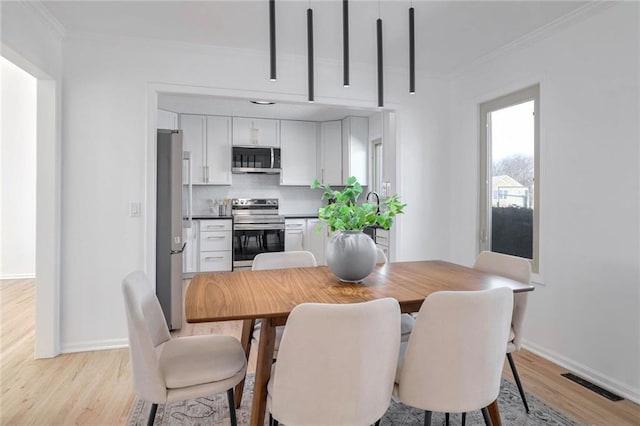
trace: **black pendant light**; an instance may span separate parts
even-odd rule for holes
[[[269,18],[270,52],[270,81],[276,81],[276,31],[275,4],[275,0],[269,0]]]
[[[379,17],[377,20],[377,61],[378,95],[378,107],[383,107],[384,105],[383,75],[383,55],[382,36],[383,38],[382,29],[382,21]]]
[[[410,72],[409,81],[409,94],[415,94],[415,38],[414,15],[414,8],[410,6],[409,11],[409,74]]]
[[[307,31],[308,53],[308,100],[310,103],[314,102],[314,63],[313,40],[313,12],[310,7],[307,11]]]
[[[349,78],[349,7],[348,0],[343,0],[343,81],[344,87],[349,87],[350,83]]]

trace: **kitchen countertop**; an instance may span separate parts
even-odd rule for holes
[[[232,216],[215,216],[208,214],[197,214],[192,216],[192,219],[196,220],[200,220],[221,219],[232,219]],[[187,217],[183,217],[183,219],[188,219]]]
[[[318,213],[296,213],[294,214],[281,214],[287,219],[294,219],[301,218],[299,219],[312,218],[318,218]],[[209,214],[194,214],[191,218],[195,220],[222,219],[233,219],[233,216],[216,216]],[[183,217],[183,219],[188,219],[187,217]]]
[[[314,218],[318,218],[318,216],[317,212],[315,213],[303,214],[299,213],[293,214],[284,214],[285,219],[295,219]]]

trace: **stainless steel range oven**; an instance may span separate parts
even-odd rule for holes
[[[279,207],[278,199],[232,199],[233,229],[233,270],[251,268],[254,257],[258,254],[268,252],[284,252],[284,233],[285,223],[284,216],[280,216],[278,211]]]

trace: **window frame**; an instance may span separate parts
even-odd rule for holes
[[[533,194],[534,198],[533,221],[533,251],[531,263],[533,273],[539,273],[539,263],[540,210],[541,206],[540,199],[540,113],[540,84],[536,84],[479,104],[479,110],[480,175],[478,248],[478,252],[485,250],[491,250],[491,231],[492,187],[490,181],[490,172],[492,168],[491,160],[490,113],[499,110],[534,100],[534,183]]]

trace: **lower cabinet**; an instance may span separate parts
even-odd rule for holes
[[[201,220],[199,232],[200,243],[199,272],[218,271],[232,271],[232,221],[227,219],[221,219],[219,220]]]
[[[191,221],[191,228],[183,227],[183,240],[186,244],[183,254],[183,274],[193,274],[198,272],[199,252],[199,243],[198,239],[199,233],[199,221]]]
[[[326,265],[325,255],[325,251],[328,238],[327,228],[327,224],[318,219],[307,219],[306,222],[307,250],[313,253],[317,261],[318,265]]]
[[[306,245],[306,219],[285,219],[285,251],[298,251],[307,250]]]
[[[325,265],[325,250],[327,239],[327,229],[325,224],[316,218],[310,218],[306,219],[285,219],[285,251],[296,251],[303,250],[312,252],[316,259],[318,265]],[[317,230],[320,226],[320,231]]]
[[[390,248],[389,231],[383,229],[377,228],[375,232],[375,239],[376,247],[383,251],[388,260],[390,260]]]
[[[199,272],[232,271],[232,221],[229,219],[216,219],[214,220],[197,220],[193,221],[194,225],[191,232],[184,232],[187,234],[192,233],[193,240],[186,239],[187,245],[184,256],[183,267],[185,274],[191,274]]]

